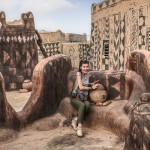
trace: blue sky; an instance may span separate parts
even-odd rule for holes
[[[20,19],[21,15],[21,13],[24,13],[30,11],[32,12],[34,16],[36,29],[41,30],[51,31],[55,31],[59,29],[66,33],[85,33],[90,36],[91,24],[91,7],[92,3],[99,3],[103,0],[0,0],[0,11],[5,11],[6,15],[6,19],[7,21],[11,21]]]

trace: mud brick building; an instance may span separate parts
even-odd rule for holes
[[[91,60],[93,63],[93,69],[98,70],[110,70],[121,71],[125,70],[126,66],[126,62],[128,57],[132,51],[137,50],[150,50],[150,0],[106,0],[98,4],[93,4],[91,13],[92,17],[91,28],[91,51],[94,56]]]
[[[36,45],[35,34],[35,29],[34,20],[33,16],[31,12],[24,14],[21,15],[21,20],[15,22],[10,24],[6,22],[5,12],[0,12],[0,72],[3,74],[5,82],[6,89],[12,89],[21,88],[22,82],[26,79],[31,79],[33,69],[38,62],[37,43]]]
[[[57,32],[45,32],[47,31],[40,32],[40,35],[43,41],[43,43],[56,42],[68,43],[75,42],[87,42],[87,38],[86,34],[82,33],[84,34],[67,33],[64,33],[60,30],[55,31]]]

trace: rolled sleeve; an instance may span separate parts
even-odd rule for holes
[[[77,76],[81,76],[81,73],[79,72],[76,73]]]

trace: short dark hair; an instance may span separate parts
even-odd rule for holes
[[[89,61],[87,60],[80,60],[79,64],[79,68],[78,71],[81,72],[81,71],[80,67],[84,64],[88,64],[89,66]]]

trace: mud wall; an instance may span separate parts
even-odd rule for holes
[[[19,128],[24,126],[28,124],[37,119],[50,115],[54,114],[57,110],[59,104],[64,97],[67,96],[67,78],[68,74],[71,69],[71,62],[70,60],[67,56],[59,54],[61,55],[56,55],[43,60],[36,66],[34,70],[32,79],[33,85],[33,87],[31,95],[28,101],[24,107],[20,112],[15,112],[15,111],[8,102],[6,98],[4,84],[3,78],[0,74],[0,125],[3,124],[3,125],[8,127]]]
[[[93,68],[93,64],[92,62],[93,58],[90,50],[88,49],[90,49],[90,45],[89,44],[77,43],[70,43],[54,42],[50,42],[46,43],[42,43],[43,47],[48,55],[49,56],[51,56],[57,54],[62,54],[66,55],[71,59],[72,67],[74,68],[78,68],[79,66],[79,62],[81,59],[85,59],[89,60],[90,64],[90,67]],[[40,51],[39,50],[40,54],[41,55],[42,55]]]
[[[31,12],[24,14],[21,15],[22,23],[21,25],[11,25],[7,24],[5,14],[4,12],[0,12],[0,72],[3,74],[5,82],[6,89],[12,89],[21,88],[22,82],[26,79],[31,79],[32,73],[35,66],[38,62],[38,58],[37,47],[35,37],[35,29],[34,20],[33,16]]]
[[[94,51],[94,58],[93,65],[96,70],[117,70],[121,71],[125,70],[126,61],[131,52],[135,50],[150,50],[149,44],[150,42],[149,38],[150,28],[150,1],[148,0],[107,0],[97,4],[92,4],[92,11],[91,16],[92,14],[91,29],[91,50]]]
[[[126,76],[126,74],[122,72],[105,72],[95,71],[91,71],[90,81],[91,83],[95,81],[99,80],[100,84],[102,84],[105,88],[108,94],[108,100],[128,100],[132,92],[133,88],[133,83],[129,81],[131,80]],[[76,70],[69,72],[68,81],[68,96],[69,96],[72,90],[76,75],[77,70]]]

